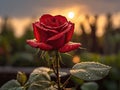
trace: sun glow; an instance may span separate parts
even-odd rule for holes
[[[73,12],[69,12],[68,14],[68,18],[73,19],[75,15],[75,13]]]

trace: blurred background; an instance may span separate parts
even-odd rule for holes
[[[99,85],[99,90],[120,90],[120,76],[119,78],[120,72],[120,1],[118,0],[97,0],[99,1],[93,0],[41,0],[37,1],[29,0],[0,0],[0,68],[1,78],[3,75],[5,79],[6,78],[10,79],[9,76],[4,76],[3,72],[4,70],[4,74],[6,69],[2,69],[7,67],[7,74],[12,73],[11,69],[9,70],[10,67],[14,68],[18,67],[33,68],[33,67],[46,66],[46,61],[41,59],[40,57],[40,53],[37,53],[37,49],[32,48],[26,44],[26,40],[34,38],[33,34],[32,23],[39,19],[40,16],[47,13],[54,15],[64,15],[69,20],[75,23],[75,29],[72,41],[82,43],[82,47],[86,49],[80,49],[70,52],[71,56],[67,54],[62,54],[63,62],[63,63],[65,63],[60,65],[64,68],[70,68],[76,63],[86,61],[93,61],[100,62],[107,65],[110,65],[112,68],[109,75],[105,78],[103,80],[97,81],[96,81]],[[0,81],[1,86],[5,81],[3,80],[4,81]]]

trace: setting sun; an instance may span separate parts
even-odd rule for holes
[[[75,15],[75,13],[73,12],[69,12],[68,14],[68,18],[73,19]]]

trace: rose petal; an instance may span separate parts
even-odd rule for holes
[[[46,28],[56,29],[61,27],[62,25],[63,27],[65,23],[68,22],[66,18],[66,17],[59,15],[54,16],[47,14],[44,15],[40,17],[42,18],[38,19],[40,20],[40,24],[44,26]]]
[[[53,49],[57,50],[65,45],[65,35],[60,38],[59,39],[47,42],[47,43],[53,47]]]
[[[50,28],[46,28],[46,27],[40,24],[40,22],[37,22],[32,24],[36,24],[35,25],[39,30],[50,31],[51,29]]]
[[[48,14],[44,14],[46,15],[41,16],[40,21],[43,25],[48,26],[54,27],[59,26],[59,24],[57,18],[56,20],[54,16]]]
[[[64,34],[68,32],[70,29],[71,31],[72,24],[69,24],[67,28],[67,29],[62,32],[51,37],[46,41],[51,41],[56,40],[62,37],[63,35],[64,37]]]
[[[63,53],[71,51],[76,49],[80,47],[82,45],[79,43],[69,43],[65,44],[61,49],[60,47],[59,52]]]
[[[39,43],[34,39],[30,40],[25,41],[27,42],[27,45],[28,43],[31,47],[38,48],[39,47]]]
[[[40,29],[45,31],[49,31],[50,29],[44,27],[40,24],[39,26],[39,23],[35,23],[36,27]]]
[[[74,32],[74,24],[72,24],[71,30],[68,31],[66,35],[66,43],[68,43],[71,39]]]
[[[48,32],[56,34],[59,33],[58,31],[54,30],[49,30]]]
[[[42,42],[46,43],[44,42],[46,42],[48,37],[47,32],[48,31],[50,31],[46,29],[41,27],[39,24],[39,22],[35,22],[37,23],[33,23],[34,29],[34,35],[37,41]],[[36,30],[36,28],[37,28],[37,29]]]
[[[39,22],[35,22],[37,23],[33,23],[34,37],[35,35],[36,40],[40,42],[40,35],[38,26]],[[37,26],[36,27],[36,25],[37,25]]]
[[[37,41],[46,43],[48,38],[55,35],[59,33],[58,31],[50,29],[44,28],[44,27],[39,25],[39,22],[35,22],[37,23],[33,23],[34,29],[34,35]]]
[[[47,42],[47,40],[48,38],[53,36],[59,33],[57,30],[44,28],[45,27],[41,26],[39,27],[38,25],[40,36],[40,42]],[[36,25],[37,27],[37,24]]]
[[[53,17],[52,15],[48,14],[44,14],[43,17],[42,15],[40,19],[39,19],[41,23],[45,24],[46,25],[50,22]]]
[[[40,25],[45,28],[47,28],[47,30],[52,29],[58,29],[63,27],[67,24],[68,26],[68,22],[66,22],[63,24],[56,27],[50,26],[45,25],[44,23],[40,22]]]
[[[48,31],[54,33],[58,33],[58,31],[54,30],[58,27],[55,28],[51,27],[51,28],[47,26],[45,26],[42,24],[39,25],[38,23],[34,24],[36,25],[37,28],[38,26],[39,30]]]
[[[66,17],[59,15],[55,15],[57,16],[54,16],[57,21],[58,19],[59,25],[65,24],[63,23],[68,22],[66,18]]]
[[[28,44],[32,47],[36,48],[40,48],[42,50],[52,50],[52,46],[49,45],[44,43],[39,43],[34,39],[32,40],[28,40],[26,41],[27,43]]]
[[[52,46],[49,45],[44,43],[40,43],[39,46],[40,49],[43,50],[47,50],[45,51],[49,50],[52,50]]]
[[[47,43],[48,38],[49,38],[59,33],[60,32],[58,32],[55,30],[49,30],[51,31],[47,31],[47,35],[48,37],[46,41]]]

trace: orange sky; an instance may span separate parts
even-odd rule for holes
[[[88,24],[88,21],[85,21],[85,19],[84,15],[80,14],[82,15],[78,15],[77,10],[75,11],[76,10],[69,11],[71,10],[67,10],[63,11],[63,13],[68,19],[69,20],[75,23],[75,33],[77,34],[81,34],[80,25],[79,27],[80,23],[84,22],[85,24],[86,29],[86,33],[90,33],[91,29],[90,31],[90,28]],[[34,22],[39,19],[38,17],[35,19],[29,18],[31,17],[21,18],[14,18],[16,17],[12,18],[11,17],[10,22],[13,26],[15,31],[15,35],[18,37],[22,36],[25,31],[24,32],[24,28],[30,24],[31,24],[32,27],[32,22]],[[101,14],[99,17],[97,23],[98,21],[98,29],[96,34],[99,38],[100,37],[104,34],[104,26],[105,26],[107,22],[106,23],[106,18],[104,14]],[[113,17],[113,22],[115,27],[116,27],[120,26],[120,14],[118,13],[119,14],[114,14]],[[74,13],[74,17],[73,18],[69,18],[68,16],[69,12],[73,12]],[[90,22],[93,22],[94,20],[93,16],[91,16]],[[0,25],[2,21],[2,18],[0,18]],[[53,12],[56,14],[57,14],[57,12]],[[53,13],[52,11],[51,13]]]

